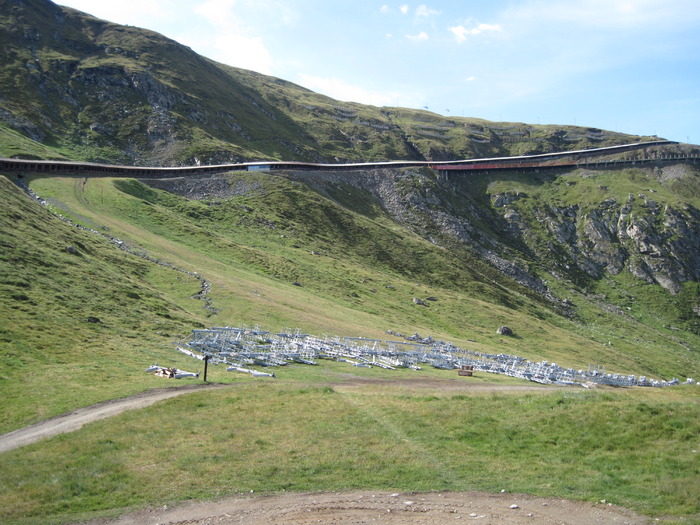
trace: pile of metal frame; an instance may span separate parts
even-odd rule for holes
[[[193,330],[188,342],[178,347],[179,351],[201,360],[207,359],[210,364],[226,364],[229,370],[253,375],[274,377],[274,372],[263,372],[250,366],[264,367],[268,369],[293,363],[315,365],[319,359],[330,359],[361,367],[378,367],[386,369],[409,368],[419,370],[424,366],[451,370],[469,366],[475,371],[507,375],[545,384],[579,385],[598,384],[621,386],[644,386],[661,387],[679,384],[677,377],[667,381],[650,379],[640,376],[605,373],[604,367],[590,365],[587,370],[576,370],[545,361],[533,362],[518,356],[503,354],[489,354],[462,349],[450,343],[429,338],[412,341],[397,341],[370,339],[359,337],[318,337],[303,333],[299,330],[274,333],[256,328],[214,327],[210,329]]]

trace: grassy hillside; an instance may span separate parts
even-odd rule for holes
[[[199,282],[192,277],[160,267],[123,253],[101,236],[79,230],[58,219],[46,209],[25,195],[5,177],[0,177],[3,206],[0,222],[1,306],[0,337],[0,387],[4,401],[1,410],[2,432],[88,404],[140,391],[158,384],[141,373],[143,363],[169,356],[170,352],[164,352],[171,340],[195,326],[202,326],[205,318],[200,302],[189,298],[199,290]]]
[[[128,299],[149,299],[140,309],[149,312],[154,276],[167,288],[161,298],[186,310],[178,315],[167,312],[150,321],[132,337],[160,340],[164,350],[170,343],[156,334],[167,333],[171,338],[188,335],[187,316],[192,313],[195,324],[227,325],[258,324],[272,330],[299,327],[310,333],[382,337],[387,328],[404,333],[429,333],[475,350],[516,354],[535,360],[545,359],[581,369],[590,364],[604,364],[609,370],[668,378],[698,375],[698,357],[686,348],[696,346],[698,336],[689,331],[673,332],[666,326],[678,322],[685,311],[674,306],[686,296],[691,304],[697,285],[689,282],[683,295],[673,297],[656,287],[625,286],[626,302],[635,301],[636,311],[624,316],[601,306],[599,298],[575,287],[559,291],[573,297],[577,307],[575,318],[565,317],[535,293],[505,277],[464,248],[453,246],[448,251],[416,235],[391,219],[368,192],[346,184],[326,186],[326,197],[286,175],[234,173],[220,180],[233,196],[191,200],[147,186],[136,180],[104,178],[29,178],[30,187],[51,203],[51,208],[83,225],[124,241],[131,249],[187,271],[199,273],[212,283],[210,297],[218,313],[208,312],[188,296],[196,292],[199,283],[190,276],[120,253],[98,235],[79,231],[51,218],[58,228],[102,244],[112,258],[118,257],[139,270],[125,270],[134,287],[149,286],[151,293],[123,293],[114,309],[115,315],[130,304]],[[494,332],[503,323],[514,328],[520,338],[503,338]],[[64,271],[68,280],[88,286],[71,265]],[[89,314],[90,306],[80,301],[80,316],[106,316],[99,311]],[[438,299],[425,308],[414,305],[413,297]],[[102,287],[93,288],[96,303],[106,302]],[[624,289],[608,280],[607,294]],[[168,278],[191,288],[186,292],[167,282]],[[24,203],[46,216],[48,212],[34,203]],[[80,255],[61,254],[62,259],[82,260]],[[67,240],[53,249],[65,251]],[[62,287],[61,281],[52,283],[53,288]],[[126,327],[132,321],[119,319]]]
[[[697,354],[682,348],[663,326],[677,309],[654,310],[669,294],[649,295],[650,307],[635,303],[634,315],[622,316],[604,309],[584,292],[574,297],[577,317],[565,317],[540,297],[491,268],[462,247],[447,251],[393,220],[370,192],[348,183],[303,182],[290,174],[232,173],[219,179],[201,178],[198,187],[210,196],[193,201],[155,187],[180,185],[179,180],[145,182],[129,179],[25,176],[23,182],[49,202],[48,208],[29,198],[6,176],[0,177],[2,196],[2,325],[0,383],[2,432],[82,406],[172,383],[142,372],[153,362],[196,371],[198,363],[176,352],[172,343],[200,326],[256,324],[274,330],[299,327],[308,333],[385,338],[386,329],[446,339],[466,348],[547,360],[574,367],[602,364],[609,370],[666,377],[699,371]],[[315,367],[289,367],[279,372],[276,386],[212,368],[210,380],[232,384],[235,390],[192,395],[2,455],[3,521],[10,523],[57,523],[119,512],[123,508],[239,493],[383,487],[398,490],[508,490],[591,500],[608,499],[657,516],[693,516],[699,509],[695,485],[699,475],[693,454],[698,407],[696,387],[627,391],[468,395],[447,394],[453,372],[357,370],[337,362]],[[437,381],[429,396],[420,386],[350,388],[342,385],[356,377],[398,381],[419,377]],[[201,287],[193,271],[210,281],[213,312],[192,297]],[[400,177],[409,195],[423,178],[408,171]],[[494,332],[502,323],[513,327],[518,338],[501,337]],[[512,384],[515,379],[483,376],[474,381]],[[435,298],[426,308],[413,303],[412,297]],[[697,349],[697,336],[685,331],[686,344]],[[88,229],[80,229],[55,216],[55,212]],[[129,251],[120,250],[109,238],[121,239]],[[650,316],[662,315],[667,321],[643,322]],[[302,416],[288,407],[307,407]]]
[[[700,176],[697,166],[664,164],[652,168],[514,171],[443,177],[428,169],[333,172],[238,172],[212,176],[152,180],[0,173],[0,434],[97,402],[184,383],[144,373],[152,363],[195,371],[202,365],[174,349],[195,328],[225,325],[386,339],[386,331],[427,334],[479,352],[512,354],[574,368],[601,365],[608,371],[667,379],[700,378],[700,286],[698,280]],[[4,523],[63,523],[118,514],[128,509],[237,494],[355,489],[507,491],[621,504],[669,523],[700,521],[699,387],[687,385],[664,389],[546,389],[526,392],[507,389],[533,384],[483,373],[464,381],[452,371],[358,369],[331,361],[318,366],[287,366],[270,382],[210,367],[210,380],[230,387],[174,399],[0,455],[0,520]],[[149,165],[212,163],[247,160],[380,161],[399,159],[447,159],[525,154],[635,142],[646,138],[572,126],[545,126],[445,117],[426,111],[342,103],[282,80],[215,63],[154,32],[113,24],[43,0],[0,0],[0,157],[91,160]],[[685,145],[632,154],[688,153]],[[495,334],[501,324],[514,329],[515,338]],[[44,205],[23,191],[26,186],[44,199]],[[478,392],[486,383],[503,389]],[[206,282],[206,301],[198,298]]]
[[[44,0],[0,1],[0,43],[6,51],[0,58],[0,123],[18,134],[0,133],[0,156],[63,158],[143,165],[168,165],[215,164],[247,160],[376,161],[399,159],[421,159],[436,160],[546,152],[643,141],[647,138],[575,126],[545,126],[441,116],[427,111],[339,102],[283,80],[216,63],[171,40],[149,30],[114,24]]]
[[[657,523],[694,523],[700,510],[696,446],[699,427],[697,389],[591,392],[587,391],[499,392],[470,393],[440,379],[429,389],[397,383],[390,378],[414,376],[416,371],[368,371],[383,376],[387,383],[348,384],[348,364],[335,363],[319,367],[290,369],[275,384],[246,382],[214,392],[196,393],[90,425],[69,436],[59,437],[0,456],[0,498],[5,502],[0,517],[7,524],[64,523],[101,516],[114,516],[138,507],[170,505],[183,501],[216,499],[233,494],[243,497],[287,491],[340,491],[354,489],[402,491],[474,491],[525,493],[598,502],[605,500],[658,518]]]

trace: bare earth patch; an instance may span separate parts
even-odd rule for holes
[[[622,508],[602,503],[595,504],[517,494],[493,494],[472,492],[450,493],[409,493],[359,492],[287,494],[255,497],[234,497],[215,502],[200,502],[171,508],[161,507],[140,511],[112,520],[95,520],[87,523],[91,525],[133,525],[156,524],[164,525],[261,524],[297,525],[318,524],[380,524],[405,525],[455,523],[477,523],[481,525],[514,525],[525,524],[542,525],[643,524],[650,523],[651,519]]]

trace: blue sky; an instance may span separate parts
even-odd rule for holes
[[[572,124],[700,144],[700,4],[695,0],[438,0],[422,2],[355,0],[61,0],[57,2],[114,22],[151,29],[183,43],[204,56],[232,65],[279,77],[340,100],[383,106],[426,108],[442,115],[476,117],[488,120],[548,124]]]

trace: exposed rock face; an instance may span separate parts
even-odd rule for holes
[[[350,184],[370,193],[394,219],[406,225],[433,243],[447,247],[455,242],[468,248],[499,271],[539,294],[566,311],[572,305],[556,298],[547,285],[533,270],[532,265],[539,264],[555,276],[571,278],[581,272],[590,278],[597,279],[627,271],[646,282],[658,284],[675,294],[685,281],[700,281],[700,210],[688,204],[662,205],[642,194],[620,198],[608,197],[597,203],[564,205],[538,198],[526,205],[529,195],[523,192],[502,192],[489,195],[485,203],[479,195],[472,195],[463,181],[449,181],[415,170],[380,170],[351,173],[299,173],[298,177],[321,191],[328,185]],[[655,177],[685,169],[669,167],[656,173]],[[685,176],[697,178],[697,173],[688,168]]]
[[[700,281],[700,211],[689,204],[662,206],[644,194],[630,195],[624,203],[612,197],[585,209],[578,205],[564,207],[551,205],[545,202],[537,203],[532,210],[532,218],[546,229],[546,235],[533,233],[533,222],[527,220],[514,204],[517,198],[500,194],[492,197],[494,205],[500,204],[502,217],[508,224],[509,231],[517,233],[534,251],[542,251],[542,246],[566,255],[565,270],[577,269],[596,279],[608,274],[616,275],[625,270],[650,283],[656,283],[673,293],[678,292],[683,281]]]
[[[472,194],[462,181],[448,181],[422,169],[385,169],[347,172],[293,172],[287,174],[329,197],[334,186],[349,185],[367,194],[367,198],[379,204],[394,219],[435,244],[451,249],[457,244],[489,264],[495,269],[545,298],[567,316],[575,307],[569,299],[556,297],[541,276],[544,269],[554,277],[577,281],[576,274],[595,279],[627,272],[644,281],[657,284],[675,294],[685,281],[700,281],[700,211],[689,204],[661,205],[643,195],[631,195],[621,198],[608,197],[597,203],[562,205],[539,198],[531,200],[525,192],[505,192],[483,196]],[[256,188],[254,184],[240,180],[233,184],[223,178],[214,176],[173,181],[150,181],[151,185],[192,198],[243,194]],[[697,173],[688,167],[688,176],[697,178]]]

